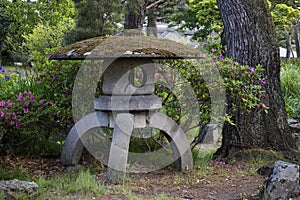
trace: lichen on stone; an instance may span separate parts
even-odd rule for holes
[[[188,46],[171,40],[140,35],[136,32],[128,32],[130,33],[125,32],[125,35],[114,36],[110,37],[97,37],[75,43],[67,46],[59,50],[53,54],[50,58],[53,59],[82,59],[97,58],[102,59],[108,57],[144,57],[167,58],[201,58],[206,56],[198,50]]]

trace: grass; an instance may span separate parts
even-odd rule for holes
[[[27,170],[22,169],[22,167],[14,167],[12,168],[4,167],[2,163],[0,165],[0,179],[9,179],[18,178],[19,180],[34,181],[39,185],[39,189],[37,193],[33,195],[18,193],[15,194],[16,199],[26,200],[33,199],[41,200],[46,199],[92,199],[92,197],[103,197],[109,199],[112,194],[123,199],[137,200],[144,199],[136,195],[135,192],[140,190],[141,185],[136,185],[135,179],[130,176],[127,176],[123,183],[118,185],[111,185],[105,184],[97,177],[93,166],[88,165],[88,168],[82,168],[79,170],[68,171],[63,174],[52,176],[51,179],[46,179],[42,177],[32,178]],[[193,151],[193,155],[195,163],[195,169],[183,173],[175,173],[171,178],[167,179],[161,178],[159,183],[160,187],[169,187],[170,181],[173,186],[191,185],[206,180],[210,180],[214,182],[222,182],[233,173],[243,173],[249,175],[257,175],[256,170],[260,167],[273,164],[276,160],[281,159],[281,155],[277,152],[255,149],[257,150],[250,150],[235,154],[231,159],[226,162],[226,165],[220,162],[212,161],[212,157],[216,149],[210,151],[206,151],[200,148],[195,148]],[[152,200],[164,200],[169,198],[163,191],[152,196]],[[239,169],[237,166],[243,163],[243,168]],[[3,195],[0,191],[0,199],[4,199]],[[146,184],[146,181],[141,184]]]
[[[286,107],[287,113],[289,118],[300,119],[300,67],[300,61],[299,59],[295,59],[293,60],[287,61],[282,64],[281,72],[280,76],[281,80],[281,85],[284,98],[284,99],[286,103]]]

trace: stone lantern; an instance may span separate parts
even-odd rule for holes
[[[107,180],[109,182],[117,183],[123,180],[125,176],[128,156],[129,144],[133,129],[151,127],[162,131],[171,142],[170,143],[175,162],[175,166],[177,170],[182,171],[193,168],[193,161],[190,146],[185,134],[179,126],[170,118],[163,114],[158,112],[162,105],[161,99],[158,96],[154,95],[155,65],[153,61],[159,59],[179,59],[200,58],[204,57],[199,51],[185,45],[169,40],[133,34],[128,34],[111,37],[102,37],[94,38],[83,41],[64,47],[52,55],[49,59],[56,60],[103,60],[102,77],[102,91],[103,95],[94,100],[94,112],[84,116],[77,122],[68,134],[61,157],[62,163],[66,165],[73,165],[79,162],[84,145],[81,140],[90,134],[89,130],[99,126],[113,128],[112,140],[110,147],[108,163]],[[143,77],[139,85],[134,82],[133,72],[136,67],[139,67]]]

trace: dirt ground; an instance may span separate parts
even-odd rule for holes
[[[130,183],[126,183],[133,193],[143,199],[150,199],[160,194],[164,194],[171,200],[186,200],[191,199],[202,200],[219,200],[250,199],[257,194],[264,181],[264,177],[257,175],[247,175],[243,173],[231,170],[227,172],[222,171],[218,173],[217,170],[214,174],[210,174],[203,176],[197,176],[197,169],[187,173],[175,172],[171,167],[146,174],[135,174],[131,175]],[[111,199],[115,200],[124,198],[120,195],[115,195],[112,193],[111,195],[94,199]],[[103,173],[101,177],[105,176]]]
[[[201,200],[221,200],[254,199],[252,196],[257,194],[263,183],[265,178],[255,173],[249,173],[249,169],[238,169],[231,167],[217,165],[214,163],[203,166],[206,168],[204,169],[199,167],[191,171],[185,172],[176,172],[173,167],[170,167],[145,174],[130,174],[123,184],[124,188],[142,199],[152,199],[162,194],[171,200],[186,200],[190,199]],[[55,159],[49,159],[20,157],[16,158],[6,157],[1,160],[11,167],[21,167],[30,174],[35,177],[42,176],[49,178],[56,175],[64,174],[66,170],[64,166],[60,165]],[[113,186],[111,186],[111,191],[107,195],[100,197],[96,196],[89,198],[95,200],[123,200],[129,198],[124,195],[114,191]],[[98,180],[104,184],[106,173],[103,171],[95,174]],[[75,195],[71,195],[66,199],[78,199]]]

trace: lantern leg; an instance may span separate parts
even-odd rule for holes
[[[160,113],[154,113],[150,115],[149,124],[149,126],[163,131],[166,135],[170,142],[173,154],[173,158],[175,159],[175,164],[176,170],[181,171],[183,171],[193,169],[193,161],[192,154],[189,143],[187,139],[185,134],[178,124],[177,124],[170,118]]]
[[[129,146],[130,140],[134,125],[134,115],[133,115],[129,113],[118,113],[120,114],[116,114],[114,130],[113,131],[112,141],[109,156],[108,168],[107,173],[107,177],[106,182],[111,183],[119,183],[123,181],[125,177],[126,173],[126,169],[128,156]]]
[[[90,133],[89,130],[99,127],[108,126],[108,121],[109,121],[108,117],[106,113],[100,111],[96,111],[89,114],[80,119],[72,128],[69,133],[65,142],[65,143],[61,156],[61,161],[63,165],[74,165],[78,163],[81,157],[82,152],[84,147],[82,140],[88,137]]]

